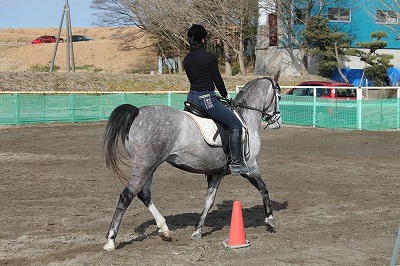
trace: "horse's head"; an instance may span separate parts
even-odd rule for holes
[[[279,109],[280,91],[281,90],[278,83],[269,78],[258,78],[258,79],[251,81],[245,85],[241,91],[240,90],[235,99],[235,105],[240,108],[243,109],[253,110],[261,113],[262,120],[265,120],[270,128],[275,129],[279,129],[282,123]]]
[[[265,103],[266,103],[266,107],[264,107],[264,109],[262,113],[263,115],[263,119],[267,122],[269,127],[272,129],[278,129],[282,126],[282,121],[279,109],[279,102],[281,98],[280,93],[281,89],[278,83],[276,83],[271,80],[271,85],[268,91],[267,95],[270,95]]]

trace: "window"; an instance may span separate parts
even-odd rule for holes
[[[377,23],[388,24],[397,24],[398,22],[398,15],[396,11],[390,10],[377,10],[376,13],[376,21]]]
[[[269,14],[268,21],[269,19],[269,46],[277,46],[277,39],[278,41],[277,34],[277,15],[275,14]]]
[[[328,8],[328,17],[330,21],[346,22],[350,22],[351,15],[351,11],[350,9],[340,8]]]
[[[297,96],[307,96],[308,94],[308,89],[306,88],[295,88],[292,93],[292,95]]]
[[[337,97],[354,97],[356,96],[356,92],[355,89],[349,89],[339,88],[341,89],[337,89]]]

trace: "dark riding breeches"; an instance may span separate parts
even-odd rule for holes
[[[187,101],[191,102],[197,105],[203,109],[214,121],[224,126],[231,132],[236,129],[241,129],[242,125],[240,121],[232,111],[228,109],[225,105],[218,100],[214,91],[207,90],[203,91],[190,90],[187,99]]]

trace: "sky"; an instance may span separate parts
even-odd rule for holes
[[[58,28],[66,0],[0,0],[0,28],[47,28],[51,27]],[[93,27],[95,22],[97,21],[97,17],[92,14],[96,12],[96,10],[90,8],[91,0],[68,0],[71,18],[71,27]],[[63,26],[65,28],[65,16]]]

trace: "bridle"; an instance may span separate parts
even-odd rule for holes
[[[262,119],[264,119],[268,124],[269,125],[276,123],[280,117],[279,116],[280,112],[278,109],[278,102],[281,98],[281,96],[276,93],[280,91],[280,89],[279,84],[275,84],[270,78],[273,87],[274,93],[274,95],[271,100],[267,107],[262,110],[257,108],[246,105],[242,103],[233,101],[231,104],[235,107],[247,109],[257,111],[261,113],[262,115]],[[267,111],[271,106],[274,102],[275,104],[274,109],[272,113]]]

